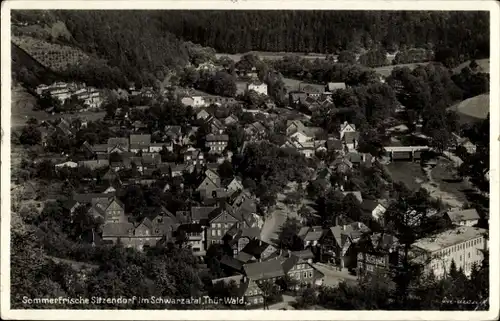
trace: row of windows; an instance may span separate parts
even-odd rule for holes
[[[211,226],[213,228],[221,228],[223,227],[227,229],[228,227],[229,229],[229,224],[227,223],[212,223]]]
[[[261,298],[254,298],[253,302],[254,304],[263,303],[263,297],[259,297]]]
[[[222,236],[222,232],[219,228],[218,230],[211,230],[211,235],[214,236]]]
[[[468,248],[473,247],[482,243],[482,238],[479,238],[474,240],[468,241],[464,243],[453,246],[443,250],[435,254],[434,253],[434,257],[440,257],[445,256],[458,251],[461,251]]]
[[[299,269],[303,269],[308,268],[308,264],[298,264],[292,268],[292,270],[294,269],[298,270]]]
[[[313,272],[311,271],[309,272],[303,272],[302,274],[303,278],[309,278],[307,277],[312,278],[313,276]],[[296,279],[300,279],[301,273],[302,272],[297,272],[295,273],[290,273],[290,276]]]

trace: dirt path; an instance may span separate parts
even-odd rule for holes
[[[438,183],[434,179],[432,176],[432,168],[429,164],[423,168],[423,169],[428,179],[428,182],[422,183],[421,187],[427,190],[432,198],[440,200],[444,203],[453,208],[463,208],[464,203],[458,200],[454,195],[441,190]]]

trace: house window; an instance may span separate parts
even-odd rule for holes
[[[313,276],[313,272],[309,272],[309,278],[312,278]]]
[[[217,236],[221,236],[221,230],[217,230]]]
[[[468,253],[468,257],[470,260],[470,253]]]
[[[211,230],[211,234],[212,236],[216,236],[216,231],[215,230]]]
[[[263,303],[263,298],[262,296],[259,300],[260,303]]]
[[[460,255],[460,261],[462,261],[462,255]]]
[[[215,228],[216,226],[213,222],[211,225],[212,228]]]
[[[217,223],[217,228],[220,228],[221,227],[221,223]]]
[[[258,304],[258,298],[255,298],[254,300],[254,304]]]
[[[304,272],[303,275],[304,278],[307,278],[307,272]]]

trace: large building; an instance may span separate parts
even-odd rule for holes
[[[251,91],[252,90],[258,93],[263,95],[267,95],[268,93],[268,88],[266,83],[255,81],[254,82],[248,83],[247,86],[247,91]]]
[[[428,237],[419,240],[413,244],[413,253],[416,259],[424,264],[428,272],[432,271],[436,277],[444,277],[449,271],[452,261],[455,262],[457,269],[463,268],[465,275],[469,276],[471,272],[473,264],[480,265],[483,259],[483,250],[486,250],[488,246],[485,236],[486,230],[484,229],[467,226],[460,226],[453,229]]]

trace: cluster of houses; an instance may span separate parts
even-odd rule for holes
[[[292,107],[303,107],[307,108],[311,112],[323,106],[331,105],[332,101],[332,93],[336,90],[346,89],[346,83],[338,83],[330,82],[325,85],[305,84],[302,86],[300,83],[298,90],[291,91],[288,93],[289,101],[289,105]]]
[[[336,152],[343,155],[346,154],[352,155],[357,154],[356,150],[358,146],[359,134],[356,130],[355,125],[345,122],[339,126],[339,137],[327,137],[322,128],[305,126],[300,120],[292,120],[287,122],[286,132],[287,140],[281,147],[286,148],[294,148],[309,158],[313,157],[316,153],[321,151],[326,152]]]
[[[85,83],[74,83],[56,82],[51,85],[39,85],[36,89],[36,93],[40,96],[47,93],[52,97],[58,100],[62,103],[71,98],[74,97],[83,102],[82,111],[88,109],[95,109],[99,108],[103,104],[104,100],[100,91],[95,88],[86,86]]]

